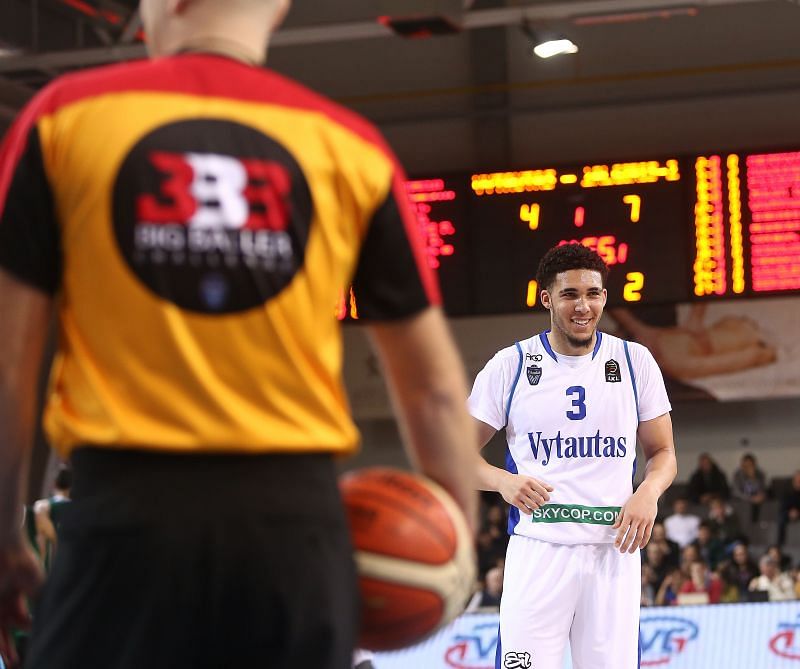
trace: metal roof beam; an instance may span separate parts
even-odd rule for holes
[[[573,20],[577,18],[619,12],[651,11],[692,7],[700,9],[704,7],[776,2],[776,0],[690,0],[656,0],[579,0],[568,2],[537,2],[511,7],[468,11],[464,13],[463,26],[466,30],[517,25],[525,19],[529,21]],[[67,68],[84,67],[145,57],[146,53],[144,45],[135,44],[24,55],[13,55],[0,58],[0,73],[53,68]],[[376,21],[356,22],[289,28],[278,31],[272,38],[272,47],[280,47],[378,38],[395,37],[390,30]]]

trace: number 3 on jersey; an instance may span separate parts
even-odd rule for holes
[[[571,386],[566,391],[567,397],[572,397],[572,403],[573,409],[566,412],[566,416],[571,420],[581,420],[586,417],[585,392],[585,388],[581,386]]]

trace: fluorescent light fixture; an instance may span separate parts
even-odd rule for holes
[[[570,40],[565,38],[560,39],[552,39],[540,42],[534,46],[533,51],[535,55],[541,58],[549,58],[557,55],[578,53],[578,46]]]

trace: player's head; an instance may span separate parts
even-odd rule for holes
[[[146,37],[148,52],[153,57],[165,56],[182,50],[199,50],[222,51],[248,59],[263,60],[270,34],[279,26],[291,4],[291,0],[189,0],[140,0],[139,11]]]
[[[550,249],[541,260],[536,277],[542,303],[550,312],[553,336],[563,338],[572,348],[583,349],[591,344],[607,298],[605,284],[608,274],[608,267],[596,252],[580,244],[566,244]]]

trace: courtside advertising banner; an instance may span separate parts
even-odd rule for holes
[[[758,603],[642,608],[640,628],[641,666],[662,669],[800,669],[800,601],[776,603]],[[413,667],[434,669],[537,669],[536,658],[500,652],[500,663],[496,665],[498,638],[498,613],[465,614],[436,635],[416,646],[402,651],[376,654],[374,662],[376,669],[406,669]],[[573,669],[567,650],[563,669]]]

